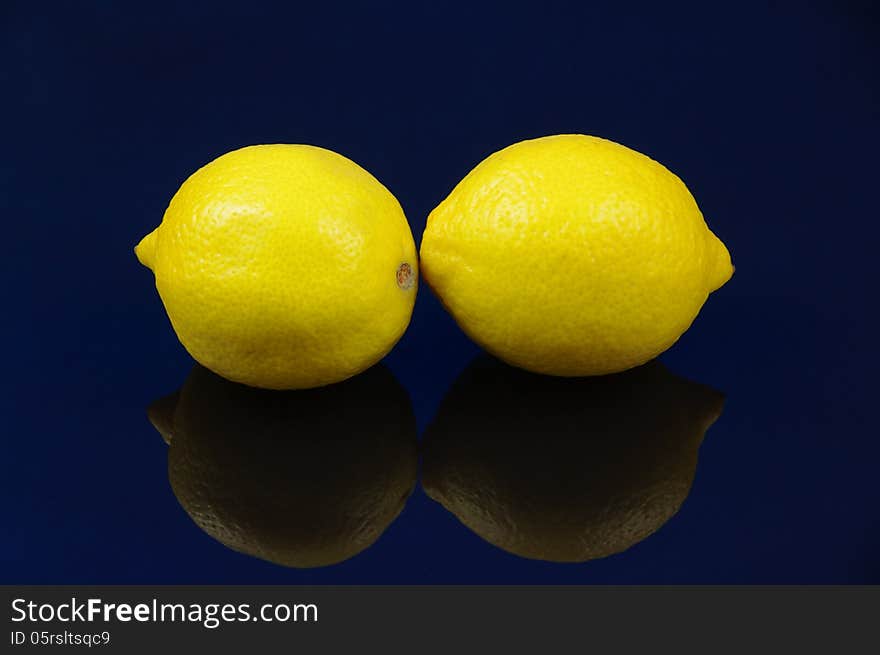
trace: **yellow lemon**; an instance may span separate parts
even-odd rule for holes
[[[410,320],[417,289],[417,258],[413,238],[403,211],[394,196],[369,173],[342,155],[314,146],[281,144],[246,147],[223,155],[195,172],[174,195],[159,227],[143,239],[135,249],[138,259],[154,272],[157,289],[179,340],[197,361],[225,378],[253,386],[274,389],[310,388],[339,381],[361,372],[382,358],[401,337]]]
[[[728,250],[708,228],[695,201],[680,179],[651,158],[608,140],[583,135],[558,135],[520,142],[491,155],[470,172],[429,216],[421,247],[421,273],[467,335],[491,353],[513,365],[536,372],[562,376],[600,375],[620,371],[644,363],[670,347],[691,324],[708,295],[728,281],[733,271]]]

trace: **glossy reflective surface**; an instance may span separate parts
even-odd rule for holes
[[[51,9],[9,2],[0,7],[0,71],[6,93],[0,111],[6,127],[0,181],[5,234],[2,270],[4,364],[1,582],[68,583],[815,583],[880,582],[880,486],[877,481],[875,277],[878,23],[867,3],[754,7],[708,3],[598,7],[593,3],[365,4],[354,8],[292,3],[271,11],[259,5],[156,3],[137,11],[123,3],[77,3]],[[712,389],[724,395],[724,407],[693,454],[697,430],[672,431],[668,426],[709,420],[701,411],[658,412],[647,383],[631,396],[578,386],[555,386],[481,368],[474,348],[424,286],[409,330],[384,363],[391,377],[333,403],[326,424],[292,398],[268,404],[269,428],[231,392],[219,404],[190,377],[194,366],[169,327],[150,274],[131,253],[138,238],[157,224],[171,195],[193,168],[234,147],[265,142],[310,142],[340,151],[368,169],[398,197],[419,240],[427,214],[468,170],[489,153],[524,137],[580,131],[609,137],[655,157],[684,179],[737,265],[733,280],[711,297],[690,330],[659,360],[685,388]],[[370,509],[344,510],[347,480],[377,499]],[[414,415],[422,468],[412,483],[412,428],[405,428],[407,404]],[[189,387],[184,438],[175,444],[175,417]],[[150,413],[172,442],[166,446],[146,415],[145,406],[180,389]],[[625,526],[627,538],[589,540],[610,526]],[[627,443],[643,457],[634,470],[619,450]],[[324,538],[296,517],[315,527],[321,517],[335,517]],[[462,504],[474,489],[498,502]],[[682,458],[671,457],[676,433],[684,439]],[[200,471],[179,462],[216,462]]]
[[[477,358],[453,384],[423,440],[423,489],[478,535],[502,549],[527,558],[564,562],[581,562],[620,553],[651,535],[675,514],[689,492],[696,471],[698,449],[707,428],[720,416],[724,396],[712,389],[677,378],[656,361],[624,373],[595,378],[573,379],[554,378],[523,372],[484,355]]]
[[[717,391],[673,376],[657,361],[624,373],[597,378],[561,379],[526,373],[482,354],[464,371],[445,398],[423,441],[423,490],[489,543],[523,557],[548,561],[581,562],[621,552],[652,534],[674,515],[689,493],[704,432],[720,415],[724,397]],[[379,365],[343,383],[307,391],[273,392],[229,382],[197,365],[179,391],[154,401],[147,410],[151,421],[168,445],[168,480],[179,503],[199,528],[230,549],[291,568],[315,568],[343,562],[373,544],[400,512],[415,485],[417,465],[416,424],[406,394],[385,366]]]
[[[417,448],[415,420],[406,393],[384,366],[379,365],[350,380],[326,388],[296,392],[271,392],[229,382],[197,365],[171,403],[166,397],[151,406],[151,422],[169,442],[168,475],[170,485],[181,506],[202,530],[231,549],[286,566],[304,568],[326,566],[348,559],[371,545],[400,513],[417,480]]]

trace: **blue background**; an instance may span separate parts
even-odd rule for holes
[[[545,2],[363,3],[162,2],[1,3],[0,18],[2,272],[4,360],[0,583],[880,583],[880,446],[876,432],[876,279],[878,111],[878,16],[870,3],[591,3]],[[220,154],[249,143],[313,143],[341,152],[369,170],[399,198],[418,242],[428,213],[477,162],[499,148],[525,138],[566,131],[601,135],[651,155],[685,179],[712,228],[728,244],[738,271],[731,282],[711,297],[693,327],[661,360],[676,373],[724,391],[726,410],[705,438],[693,490],[679,513],[663,529],[623,554],[575,566],[525,560],[488,545],[417,489],[402,514],[374,546],[342,564],[312,571],[287,569],[229,551],[198,529],[179,506],[168,486],[165,445],[145,418],[146,404],[180,385],[193,364],[172,333],[149,273],[131,253],[139,238],[159,223],[168,200],[189,173]],[[478,351],[423,287],[409,331],[385,361],[408,391],[422,432],[452,381]]]

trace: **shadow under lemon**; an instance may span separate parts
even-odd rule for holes
[[[526,558],[563,562],[582,562],[619,553],[654,533],[677,512],[690,490],[704,433],[721,413],[724,398],[720,391],[674,376],[657,360],[623,373],[593,378],[561,378],[542,376],[514,368],[486,355],[480,355],[465,369],[448,392],[423,441],[423,486],[426,492],[484,540],[504,550]]]
[[[179,391],[154,402],[148,410],[149,419],[169,444],[168,475],[175,496],[194,522],[209,535],[233,550],[285,566],[307,568],[330,565],[350,558],[373,544],[400,513],[418,478],[416,426],[408,395],[387,368],[380,364],[349,380],[326,387],[299,391],[266,391],[227,381],[197,364]]]

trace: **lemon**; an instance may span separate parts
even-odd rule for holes
[[[310,388],[343,380],[375,364],[392,348],[408,326],[416,295],[418,268],[415,246],[405,215],[395,197],[369,173],[344,156],[312,145],[253,145],[223,155],[195,172],[174,195],[159,227],[144,238],[135,249],[138,259],[154,272],[157,288],[178,339],[197,361],[225,378],[253,386],[274,389]]]
[[[346,560],[372,545],[400,514],[415,484],[417,472],[416,422],[407,394],[388,369],[380,364],[344,382],[322,388],[281,392],[253,388],[225,380],[197,364],[178,393],[156,401],[149,409],[150,419],[169,444],[168,475],[173,493],[195,524],[211,537],[233,550],[287,567],[306,568],[325,566]]]
[[[426,492],[484,540],[504,550],[526,558],[565,562],[579,562],[605,557],[625,550],[655,533],[674,516],[689,495],[704,434],[722,412],[724,396],[718,391],[673,375],[657,360],[621,373],[601,377],[561,378],[528,373],[482,354],[465,370],[445,397],[422,442],[422,483]]]
[[[726,283],[733,271],[728,250],[706,225],[697,204],[681,180],[656,161],[614,142],[586,135],[558,135],[516,143],[488,157],[469,173],[429,216],[421,247],[421,273],[466,334],[488,351],[511,364],[531,371],[561,376],[597,375],[620,371],[642,364],[670,347],[691,324],[710,293]]]

